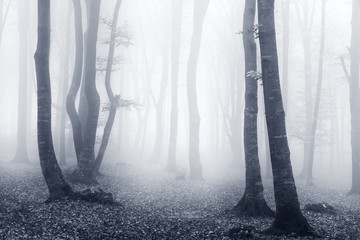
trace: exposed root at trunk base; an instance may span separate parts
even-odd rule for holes
[[[283,235],[302,236],[311,236],[316,237],[314,238],[320,237],[312,228],[308,223],[306,219],[301,215],[302,216],[292,217],[290,220],[289,218],[283,219],[278,219],[281,218],[277,216],[271,226],[267,229],[263,231],[264,234],[271,235],[279,236]]]
[[[275,216],[275,212],[268,206],[265,200],[266,199],[256,199],[247,197],[245,193],[244,195],[239,202],[233,209],[232,212],[236,215],[243,215],[251,217],[260,217],[264,216],[269,217],[273,217]]]
[[[50,194],[50,196],[46,201],[45,203],[49,203],[55,201],[64,201],[68,200],[75,201],[83,201],[102,204],[105,205],[121,205],[121,204],[115,201],[112,194],[110,193],[105,192],[101,189],[94,191],[87,189],[83,191],[79,192],[75,192],[70,186],[68,186],[63,189],[55,193]]]

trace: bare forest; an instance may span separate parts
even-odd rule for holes
[[[0,239],[276,239],[360,239],[360,0],[60,0],[0,0]]]

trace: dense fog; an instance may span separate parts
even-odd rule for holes
[[[115,63],[111,79],[115,95],[120,93],[122,98],[134,100],[140,104],[139,108],[130,110],[120,109],[114,124],[105,162],[147,163],[151,162],[165,166],[168,152],[171,103],[171,18],[172,10],[170,1],[123,1],[120,11],[118,24],[130,37],[130,44],[115,47]],[[241,32],[243,1],[212,1],[209,5],[204,22],[202,39],[197,69],[197,89],[200,118],[200,157],[206,173],[223,171],[235,161],[240,164],[238,170],[240,175],[244,166],[242,136],[236,144],[241,151],[240,159],[234,159],[229,137],[232,133],[232,128],[238,128],[242,135],[243,116],[234,120],[237,110],[241,116],[244,108],[244,64]],[[326,12],[324,70],[318,128],[316,132],[314,178],[349,187],[351,176],[349,86],[341,62],[341,58],[348,69],[349,59],[351,1],[327,0]],[[33,57],[36,48],[37,10],[37,1],[20,1],[11,1],[8,9],[8,0],[3,3],[4,21],[0,54],[2,86],[1,91],[1,130],[2,134],[1,153],[3,161],[10,161],[14,154],[16,146],[17,118],[19,78],[27,78],[27,151],[31,162],[38,161],[36,138],[36,102],[35,73]],[[289,26],[289,50],[287,89],[287,97],[285,105],[287,129],[292,162],[295,175],[300,173],[303,163],[303,150],[306,122],[306,98],[309,98],[312,110],[315,100],[320,42],[320,1],[302,1],[290,3]],[[50,67],[52,95],[53,132],[56,152],[59,145],[59,133],[64,83],[69,86],[73,72],[75,45],[73,7],[71,1],[53,1],[51,8],[51,44]],[[178,90],[178,133],[176,162],[181,170],[188,173],[188,114],[186,88],[187,61],[191,45],[193,5],[191,1],[184,1],[182,19]],[[259,83],[259,152],[263,173],[266,168],[266,153],[264,129],[264,111],[261,94],[263,92]],[[162,131],[160,153],[154,154],[156,131],[156,105],[160,98],[161,84],[165,84],[161,125]],[[106,59],[108,50],[107,44],[110,33],[109,27],[100,19],[96,57]],[[278,52],[280,60],[283,53],[283,23],[282,1],[275,1]],[[102,106],[108,103],[104,86],[104,71],[97,71],[96,82]],[[111,20],[115,1],[102,1],[100,13],[101,19]],[[67,119],[66,128],[66,152],[70,163],[75,155],[70,134],[71,125]],[[98,143],[101,138],[108,111],[101,111],[97,133]],[[310,46],[309,73],[304,72],[304,40]],[[27,46],[27,53],[19,53],[20,37]],[[19,63],[28,65],[26,75],[20,75]],[[310,92],[305,91],[305,74],[309,75]],[[85,13],[83,13],[83,28],[86,29]],[[98,62],[99,68],[107,66]],[[279,60],[281,73],[283,63]],[[20,26],[20,21],[24,21],[25,26]],[[69,66],[65,67],[64,61],[68,61]]]

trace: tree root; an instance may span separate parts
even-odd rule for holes
[[[293,217],[290,221],[289,217],[288,219],[278,219],[281,217],[276,217],[275,220],[269,228],[263,231],[264,234],[269,235],[281,236],[282,235],[303,236],[311,236],[316,237],[314,238],[320,237],[311,227],[308,223],[306,219],[301,215],[302,216]]]
[[[270,217],[274,217],[275,215],[274,211],[268,206],[264,198],[257,198],[259,199],[249,198],[245,193],[237,205],[233,208],[232,212],[237,215],[243,215],[251,217],[263,217],[261,216]]]
[[[45,203],[50,203],[56,201],[68,201],[66,200],[75,201],[83,201],[105,205],[121,205],[120,203],[116,202],[111,193],[108,193],[99,188],[99,189],[94,191],[90,189],[87,189],[80,192],[75,192],[70,186],[70,188],[55,195],[53,194],[47,199]]]

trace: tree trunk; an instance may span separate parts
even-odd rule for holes
[[[96,48],[98,28],[100,7],[101,0],[91,0],[90,7],[89,26],[87,36],[86,51],[86,55],[84,68],[85,76],[84,80],[85,82],[85,92],[88,104],[88,110],[84,140],[79,163],[80,181],[87,183],[97,183],[93,170],[95,159],[95,155],[94,151],[96,138],[96,134],[100,105],[100,98],[96,88]]]
[[[290,156],[290,151],[288,146],[285,121],[285,115],[283,107],[279,77],[278,62],[276,40],[274,14],[274,0],[258,0],[258,11],[259,33],[262,73],[264,92],[266,119],[267,123],[273,173],[273,179],[276,210],[275,220],[272,225],[266,232],[272,234],[280,235],[285,234],[289,234],[294,232],[300,235],[305,235],[312,234],[312,230],[307,221],[301,212],[291,165]]]
[[[350,74],[350,99],[351,121],[351,137],[352,159],[352,186],[349,194],[360,194],[360,147],[359,149],[360,141],[360,124],[359,126],[360,118],[360,91],[359,82],[360,78],[359,75],[360,53],[360,32],[358,24],[360,21],[360,0],[353,0],[352,19],[352,31],[350,53],[351,57]]]
[[[305,84],[305,127],[304,140],[303,159],[304,157],[303,163],[303,167],[299,177],[306,178],[307,176],[307,171],[309,168],[309,158],[311,139],[312,117],[312,102],[311,71],[312,73],[311,64],[311,28],[312,22],[309,16],[309,9],[308,4],[309,4],[308,0],[305,0],[303,4],[304,4],[303,15],[303,21],[302,25],[303,31],[302,36],[303,40],[304,54],[304,62]]]
[[[267,204],[264,198],[263,191],[263,187],[258,152],[257,126],[258,106],[258,85],[257,78],[249,74],[252,72],[257,72],[257,54],[254,31],[255,29],[254,25],[256,5],[256,0],[246,0],[245,5],[243,25],[243,41],[245,57],[245,100],[244,123],[244,145],[245,155],[246,177],[246,188],[243,196],[235,208],[235,210],[250,216],[274,216],[274,213]]]
[[[29,1],[19,1],[19,39],[20,43],[19,56],[19,75],[18,98],[18,109],[17,132],[17,143],[15,156],[13,161],[20,163],[28,163],[29,161],[27,153],[27,93],[28,71],[28,34],[29,12]]]
[[[176,151],[177,143],[178,121],[178,95],[179,61],[180,54],[181,36],[182,15],[183,5],[183,0],[171,0],[172,8],[172,16],[171,49],[171,107],[170,126],[170,130],[169,143],[167,164],[166,169],[170,171],[176,171]]]
[[[323,74],[324,49],[325,37],[325,0],[322,0],[321,24],[321,33],[319,61],[319,66],[318,79],[316,95],[315,104],[312,122],[311,135],[310,142],[309,159],[309,163],[307,173],[307,183],[305,183],[309,186],[312,186],[313,184],[312,178],[313,166],[314,157],[315,141],[317,125],[318,118],[319,114],[319,110],[321,97],[321,93]]]
[[[160,86],[160,91],[158,99],[156,105],[156,131],[155,142],[152,157],[155,163],[156,162],[160,159],[163,142],[163,131],[164,121],[163,117],[164,103],[166,90],[168,79],[169,70],[168,55],[168,42],[166,38],[164,42],[163,52],[162,73],[161,81]]]
[[[66,43],[65,45],[63,65],[64,66],[63,73],[63,79],[60,79],[63,81],[62,96],[61,110],[60,129],[60,135],[59,158],[59,163],[61,164],[65,164],[66,162],[66,142],[65,138],[66,132],[66,100],[67,96],[66,96],[68,89],[69,68],[70,46],[70,39],[71,19],[71,15],[72,9],[70,6],[70,1],[68,4],[68,13],[66,26]]]
[[[117,109],[119,105],[120,96],[118,95],[114,96],[111,85],[111,77],[113,61],[114,52],[115,48],[116,34],[118,18],[120,8],[121,4],[121,0],[117,0],[113,15],[111,32],[107,65],[105,79],[105,85],[109,101],[110,101],[110,110],[107,121],[105,126],[101,144],[96,158],[95,163],[94,171],[98,174],[108,143],[116,114]]]
[[[58,164],[54,151],[52,138],[51,121],[51,92],[49,66],[50,36],[50,0],[38,0],[38,41],[35,55],[36,73],[37,78],[38,118],[37,124],[38,126],[38,145],[41,169],[49,190],[50,194],[49,200],[61,199],[74,193],[70,185],[66,181]]]
[[[80,87],[81,81],[82,72],[83,64],[83,41],[82,18],[81,5],[80,0],[73,0],[74,10],[75,34],[76,41],[75,54],[75,63],[72,81],[67,97],[66,102],[66,109],[70,119],[72,126],[73,137],[75,150],[78,163],[79,163],[81,153],[82,149],[83,143],[81,128],[81,122],[78,114],[76,110],[75,103],[76,96]]]
[[[283,47],[282,70],[282,90],[284,106],[285,113],[287,113],[288,99],[288,74],[289,52],[289,41],[290,33],[289,35],[290,11],[290,0],[282,0],[282,12],[283,36],[282,34],[283,38],[282,37],[283,44],[282,49]]]
[[[207,9],[209,4],[209,0],[198,0],[194,2],[193,29],[193,33],[191,42],[190,53],[187,66],[187,95],[188,99],[189,119],[189,151],[190,179],[202,179],[202,166],[200,158],[199,142],[200,120],[197,98],[196,76],[197,72],[197,65],[199,53],[201,42],[203,23]]]

